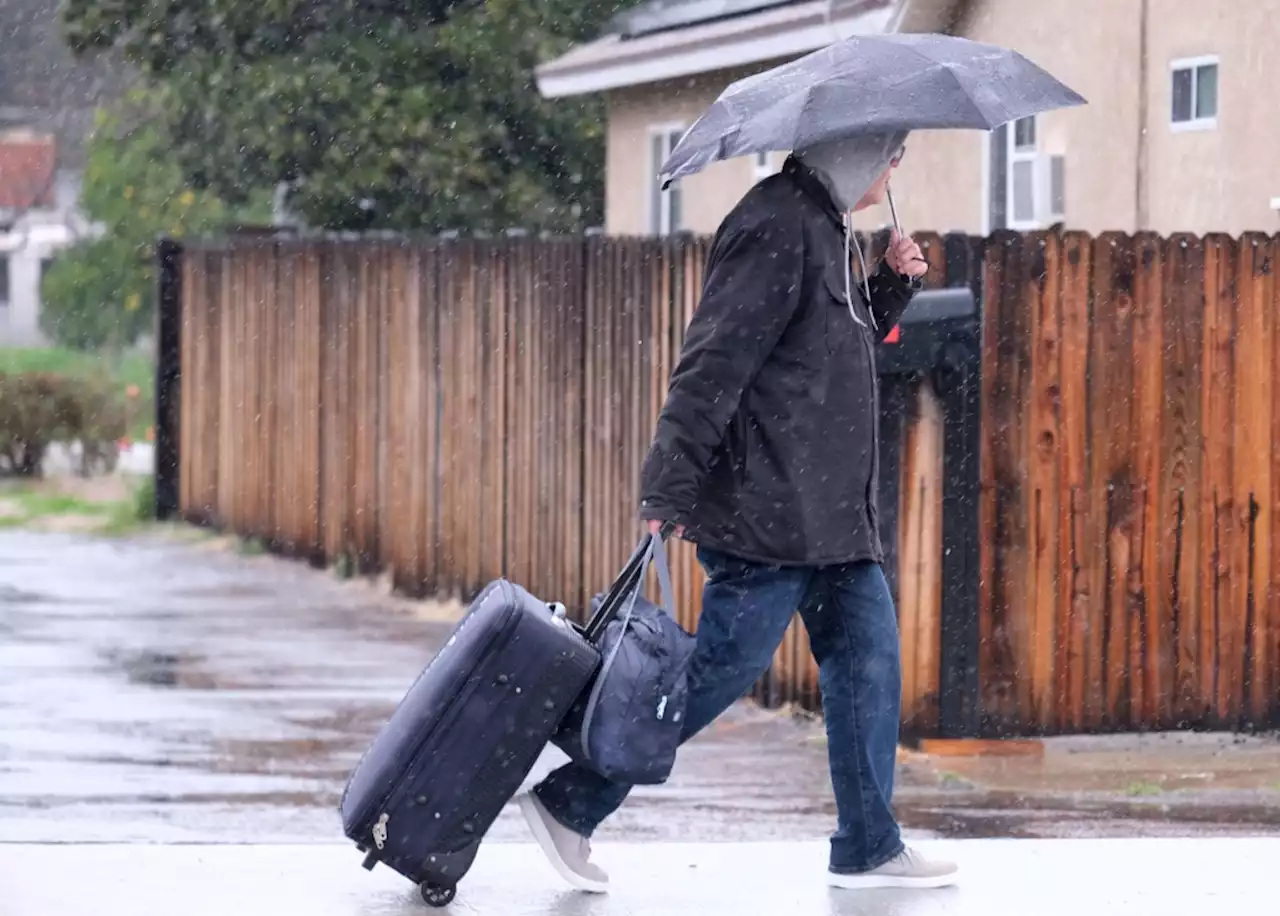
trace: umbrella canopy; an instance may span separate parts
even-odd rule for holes
[[[776,68],[742,79],[729,86],[683,137],[662,168],[663,184],[698,171],[716,161],[759,152],[800,150],[824,142],[865,134],[926,129],[994,129],[1013,120],[1086,102],[1081,96],[1015,51],[962,38],[928,33],[853,37]]]

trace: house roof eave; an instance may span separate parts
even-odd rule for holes
[[[853,5],[843,15],[827,0],[810,0],[804,3],[772,8],[733,19],[711,22],[627,40],[613,34],[576,48],[535,70],[538,87],[543,97],[554,98],[586,94],[698,75],[807,53],[854,34],[877,34],[890,30],[899,6],[892,0],[872,0]]]

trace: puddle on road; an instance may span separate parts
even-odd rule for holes
[[[190,653],[176,653],[162,650],[144,649],[140,650],[109,650],[103,653],[104,659],[122,670],[130,683],[148,686],[171,688],[200,688],[207,678],[200,673],[199,666],[204,660],[203,656]]]
[[[48,596],[33,592],[23,590],[13,586],[0,584],[0,604],[21,604],[46,603],[51,600]]]

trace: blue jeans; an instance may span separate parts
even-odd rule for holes
[[[820,671],[820,685],[829,744],[829,762],[838,814],[838,828],[831,841],[831,869],[842,872],[858,872],[877,868],[903,851],[899,828],[891,810],[901,698],[900,649],[896,615],[888,585],[878,563],[864,562],[818,568],[777,567],[746,561],[703,548],[697,555],[708,575],[690,675],[690,688],[683,740],[691,738],[749,691],[769,666],[797,608],[803,617]],[[611,782],[585,767],[571,763],[550,774],[534,791],[547,810],[561,825],[587,837],[625,800],[631,787]]]

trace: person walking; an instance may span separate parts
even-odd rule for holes
[[[689,740],[745,694],[765,673],[797,609],[805,622],[817,662],[838,820],[830,847],[829,883],[837,888],[938,887],[954,883],[958,868],[905,847],[891,807],[900,715],[900,648],[895,609],[884,573],[877,508],[879,403],[874,347],[896,324],[928,269],[918,245],[895,228],[880,267],[870,273],[848,215],[886,200],[891,173],[903,157],[906,132],[898,131],[824,143],[793,153],[781,171],[752,188],[719,226],[709,254],[705,282],[642,471],[640,516],[656,534],[666,522],[695,544],[707,576],[682,739]],[[609,878],[591,858],[590,837],[621,804],[630,790],[572,762],[551,774],[518,802],[532,832],[557,872],[579,890],[604,892]]]

